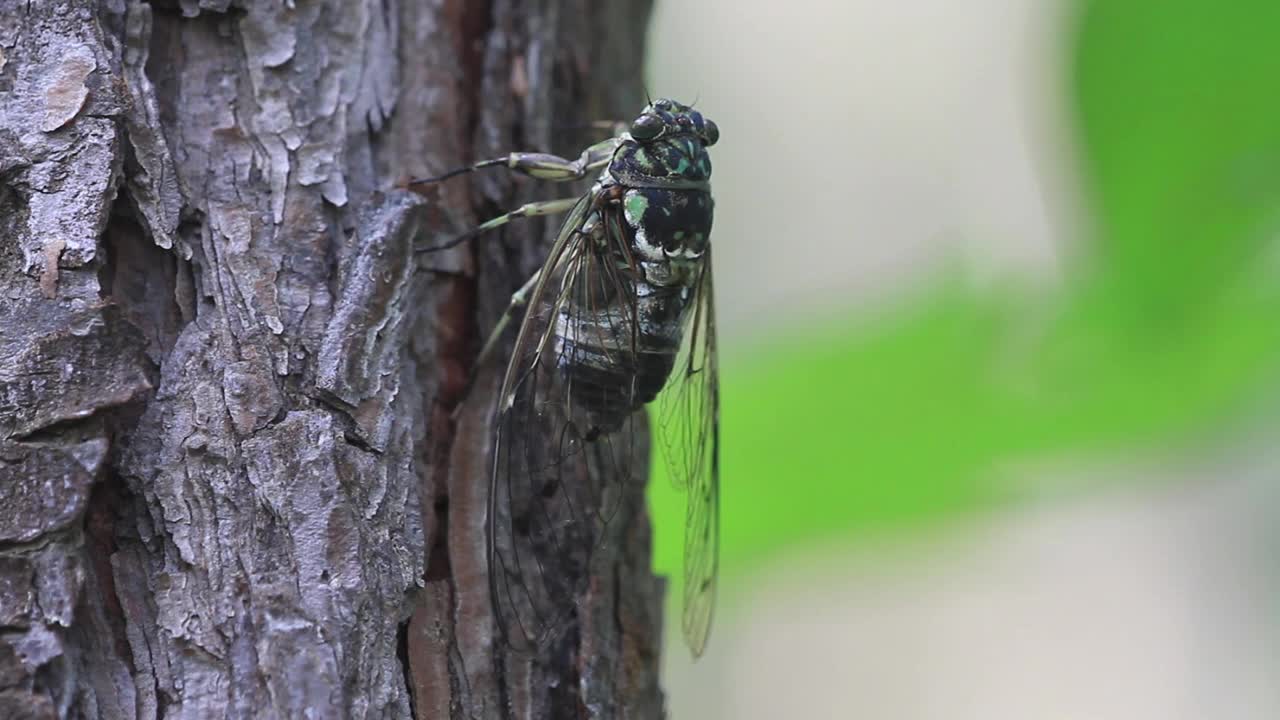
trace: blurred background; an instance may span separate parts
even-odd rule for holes
[[[672,576],[664,681],[673,718],[1030,718],[1280,718],[1280,445],[1280,2],[941,0],[823,2],[819,0],[659,0],[649,31],[648,87],[653,95],[692,100],[722,128],[715,161],[717,298],[723,348],[723,550],[718,614],[707,654],[694,664],[678,635],[683,499],[659,476],[653,484],[657,570]]]

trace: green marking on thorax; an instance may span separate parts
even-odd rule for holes
[[[624,213],[626,218],[631,225],[635,226],[639,225],[648,207],[648,200],[646,196],[641,193],[634,191],[629,191],[626,195],[624,202]]]

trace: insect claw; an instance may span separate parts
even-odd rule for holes
[[[467,232],[438,245],[415,248],[414,252],[417,254],[423,254],[441,251],[453,248],[478,235],[476,232]]]
[[[508,158],[499,158],[490,160],[483,161],[470,166],[458,168],[437,176],[410,179],[405,183],[406,187],[411,187],[419,185],[434,184],[465,174],[489,167],[506,164]]]
[[[457,176],[471,172],[475,169],[471,167],[466,167],[453,170],[445,173],[441,175],[421,178],[415,178],[411,179],[406,182],[406,187],[438,183]]]

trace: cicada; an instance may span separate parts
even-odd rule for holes
[[[540,153],[514,153],[414,183],[434,182],[475,170],[500,167],[541,180],[563,182],[596,177],[583,196],[525,204],[433,249],[448,247],[519,218],[568,213],[542,266],[516,293],[481,352],[478,365],[495,350],[506,326],[524,312],[497,398],[487,532],[492,598],[500,631],[513,648],[536,648],[554,635],[571,613],[612,505],[592,479],[604,476],[633,482],[647,455],[641,412],[661,394],[655,418],[673,483],[688,491],[685,535],[683,634],[695,657],[705,650],[716,591],[719,524],[719,389],[710,238],[714,204],[710,190],[711,164],[707,149],[718,141],[718,126],[691,107],[666,98],[653,101],[615,136],[586,148],[576,160]]]

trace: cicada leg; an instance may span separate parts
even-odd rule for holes
[[[436,183],[463,174],[490,167],[505,167],[512,171],[538,179],[559,182],[580,180],[592,172],[600,170],[610,162],[619,140],[615,137],[595,144],[585,149],[575,161],[554,155],[539,153],[512,153],[504,157],[487,160],[434,177],[417,179],[408,182],[408,186]],[[577,198],[529,203],[517,209],[494,218],[461,235],[442,244],[418,249],[417,252],[431,252],[448,249],[490,230],[500,227],[517,218],[543,216],[566,212],[572,208]]]
[[[500,227],[518,218],[543,216],[552,215],[569,211],[580,201],[579,197],[528,203],[513,211],[508,212],[491,219],[470,230],[439,245],[418,248],[414,251],[420,253],[434,252],[451,248],[486,232]]]
[[[479,367],[487,360],[494,350],[501,335],[516,315],[527,302],[530,294],[536,286],[542,271],[541,269],[531,276],[512,296],[509,303],[491,331],[476,359],[474,366]]]
[[[531,276],[512,296],[507,306],[491,331],[471,367],[463,393],[464,397],[469,395],[479,370],[493,353],[503,332],[528,301],[529,296],[536,286],[542,271],[541,269]],[[464,405],[460,404],[454,410],[455,419]]]
[[[464,174],[491,167],[505,167],[512,171],[538,179],[556,182],[564,182],[582,179],[592,172],[600,169],[608,164],[618,143],[617,138],[610,138],[585,149],[577,159],[571,160],[552,154],[524,152],[511,153],[503,157],[486,160],[433,177],[413,179],[406,184],[411,186],[437,183]]]

